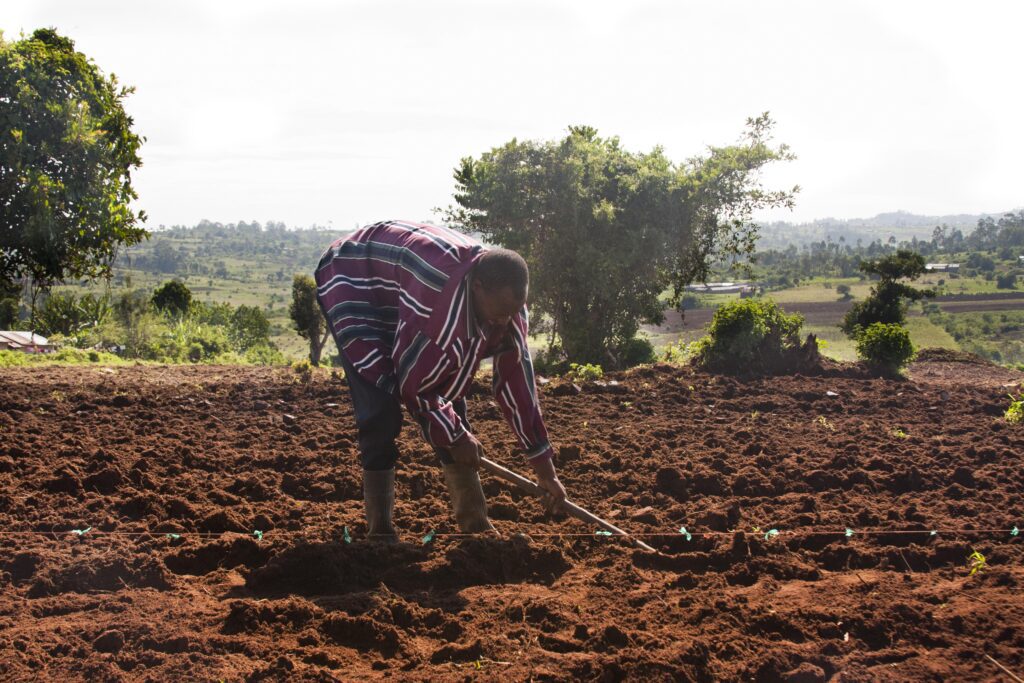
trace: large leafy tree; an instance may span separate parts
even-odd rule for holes
[[[793,159],[786,145],[771,145],[771,120],[767,113],[751,120],[738,144],[709,148],[704,154],[676,164],[658,147],[645,154],[626,151],[617,138],[601,138],[595,129],[586,126],[572,127],[562,141],[511,141],[476,158],[464,158],[455,172],[457,205],[449,209],[447,219],[493,243],[519,251],[531,267],[531,308],[551,321],[554,334],[571,360],[605,363],[627,347],[642,322],[661,322],[664,305],[658,296],[670,287],[677,303],[687,283],[706,279],[714,262],[751,255],[758,235],[752,214],[756,209],[791,205],[798,188],[773,192],[762,188],[757,172],[768,162]]]
[[[146,216],[129,205],[136,196],[131,184],[131,170],[142,165],[137,152],[143,139],[132,131],[132,120],[125,112],[121,103],[133,89],[120,86],[115,76],[105,76],[94,62],[75,49],[72,41],[51,29],[42,29],[21,40],[7,43],[0,34],[0,281],[10,282],[29,277],[36,287],[45,288],[64,279],[108,275],[118,247],[137,243],[148,234],[141,226]]]

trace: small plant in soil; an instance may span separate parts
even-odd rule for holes
[[[976,550],[974,550],[971,555],[968,556],[969,569],[971,570],[969,576],[973,576],[980,571],[988,568],[987,562],[985,556]]]
[[[1008,395],[1011,402],[1004,415],[1005,420],[1009,423],[1014,424],[1021,424],[1024,420],[1024,393],[1022,393],[1016,398],[1011,394]]]
[[[896,438],[903,439],[907,439],[909,435],[902,429],[898,427],[892,429],[892,435]]]
[[[576,381],[596,381],[603,378],[603,370],[600,365],[592,364],[583,364],[571,363],[568,375],[569,378]]]
[[[824,416],[819,416],[816,421],[819,425],[826,429],[830,431],[835,431],[835,425]]]

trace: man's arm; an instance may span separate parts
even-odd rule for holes
[[[547,490],[556,505],[566,498],[566,492],[559,480],[553,462],[553,453],[541,413],[530,354],[526,342],[528,334],[528,316],[525,308],[510,321],[507,343],[495,354],[493,361],[493,390],[495,398],[523,448],[541,486]]]

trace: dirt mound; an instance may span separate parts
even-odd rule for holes
[[[924,348],[917,353],[916,360],[919,362],[931,362],[962,363],[985,366],[994,366],[994,364],[984,358],[968,352],[942,348]]]
[[[1024,670],[1024,541],[1010,529],[1024,526],[1024,431],[1003,421],[1007,393],[1024,375],[956,355],[925,351],[901,381],[875,377],[858,366],[820,360],[775,376],[724,376],[665,365],[641,368],[577,387],[553,381],[540,389],[562,479],[575,501],[643,538],[661,552],[648,554],[571,519],[547,517],[539,504],[498,480],[483,477],[499,537],[455,535],[443,482],[431,451],[411,426],[401,435],[396,520],[404,542],[393,546],[365,542],[356,441],[344,382],[323,377],[305,383],[288,370],[208,367],[42,368],[0,370],[0,485],[0,679],[329,681],[387,677],[403,680],[740,680],[773,681],[994,679],[1002,674],[982,653],[1018,672]],[[469,415],[489,455],[526,472],[507,426],[482,381],[475,386]]]

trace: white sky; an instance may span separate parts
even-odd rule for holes
[[[316,223],[345,228],[387,218],[430,219],[432,208],[452,203],[452,170],[462,156],[475,156],[512,138],[560,138],[569,124],[591,124],[637,152],[661,143],[676,161],[737,139],[747,118],[769,109],[777,122],[776,139],[789,143],[800,159],[765,173],[768,186],[802,185],[796,210],[762,217],[801,221],[822,217],[863,217],[898,209],[927,214],[994,212],[1024,205],[1021,177],[1024,52],[1019,44],[1024,2],[913,2],[627,1],[293,1],[163,0],[5,0],[0,25],[9,41],[42,26],[55,26],[103,69],[138,89],[125,103],[146,141],[135,183],[151,227],[196,221],[281,220],[294,227]]]

